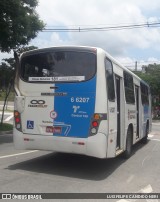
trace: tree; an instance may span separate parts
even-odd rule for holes
[[[35,46],[24,46],[20,48],[16,50],[16,51],[18,55],[19,57],[21,53],[22,54],[24,52],[37,49],[39,48]],[[14,57],[13,59],[15,60]]]
[[[11,77],[12,77],[14,70],[15,66],[15,62],[14,62],[13,58],[8,58],[10,59],[4,59],[4,62],[1,63],[0,68],[0,90],[1,90],[5,91],[7,88]]]
[[[7,59],[3,59],[3,61],[0,65],[0,90],[5,90],[7,89],[11,78],[14,74],[15,66],[15,59],[13,58],[5,58]],[[17,50],[17,54],[19,55],[24,52],[27,51],[37,49],[37,47],[33,46],[28,46],[20,48]]]
[[[10,80],[8,87],[6,90],[6,93],[3,107],[2,111],[2,115],[0,124],[2,125],[3,123],[4,113],[5,107],[7,100],[8,97],[12,87],[13,81],[13,76]]]
[[[133,72],[135,73],[141,78],[148,83],[151,89],[152,98],[153,97],[159,97],[159,102],[160,100],[160,65],[158,64],[149,64],[148,66],[144,66],[141,68],[145,70],[144,74],[143,72]]]
[[[38,32],[39,31],[40,31],[44,28],[45,24],[40,20],[38,15],[35,10],[36,6],[38,5],[38,1],[36,0],[0,0],[0,51],[3,52],[9,52],[13,49],[17,49],[21,47],[22,46],[27,45],[29,41],[37,36]]]
[[[0,68],[0,81],[2,81],[2,83],[0,83],[0,90],[1,88],[5,90],[5,96],[4,103],[2,111],[2,115],[0,123],[1,126],[3,124],[4,112],[8,97],[12,88],[13,83],[14,79],[14,72],[16,65],[15,56],[14,58],[4,59],[3,58],[4,62],[1,63]],[[23,47],[18,49],[16,55],[17,56],[26,51],[33,50],[33,49],[37,49],[38,48],[34,46],[30,46],[28,47]]]

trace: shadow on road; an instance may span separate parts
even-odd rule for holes
[[[12,170],[23,170],[31,172],[40,173],[51,175],[50,177],[52,177],[52,175],[56,175],[69,177],[76,178],[91,180],[97,181],[106,179],[109,176],[120,166],[127,161],[131,159],[125,160],[120,156],[116,158],[110,159],[99,159],[85,156],[72,154],[56,153],[51,153],[46,155],[45,155],[15,164],[8,167],[7,169]],[[143,145],[138,143],[133,148],[133,154],[131,157],[132,159],[136,152],[140,152],[139,150],[143,147],[145,147]]]
[[[124,162],[124,160],[119,158],[111,159],[98,159],[85,156],[70,154],[56,153],[52,153],[47,155],[46,155],[33,159],[20,163],[13,165],[12,165],[8,168],[11,170],[19,169],[21,170],[25,170],[38,173],[43,173],[53,175],[57,175],[69,177],[85,179],[92,180],[103,180],[103,179],[108,177],[112,172]]]

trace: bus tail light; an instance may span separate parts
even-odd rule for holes
[[[20,123],[20,119],[19,118],[15,118],[15,122],[16,124]]]
[[[20,113],[19,112],[15,110],[14,113],[15,127],[18,131],[22,132],[21,119]]]
[[[96,134],[98,131],[100,123],[102,120],[107,120],[107,114],[103,113],[98,113],[94,114],[91,120],[90,133],[91,137],[92,135],[96,135]]]
[[[91,126],[91,135],[95,135],[97,133],[99,125],[99,122],[97,120],[93,120]]]
[[[101,118],[100,114],[94,114],[94,118],[95,120],[99,120]]]

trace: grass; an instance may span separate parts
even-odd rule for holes
[[[0,122],[0,131],[8,131],[13,130],[13,125],[6,123],[1,124]]]

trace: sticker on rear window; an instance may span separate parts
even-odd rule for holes
[[[62,77],[29,77],[29,81],[36,81],[34,82],[39,81],[45,81],[43,82],[47,81],[45,82],[52,81],[84,81],[85,80],[85,76],[66,76]]]

